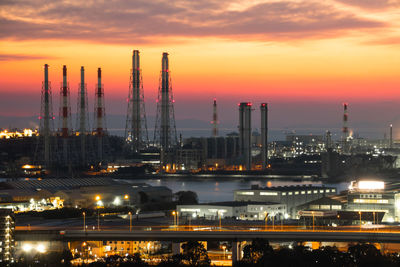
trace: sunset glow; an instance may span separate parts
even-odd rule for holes
[[[400,6],[397,0],[378,0],[374,1],[352,0],[305,1],[301,0],[275,1],[154,1],[107,1],[99,3],[92,1],[61,1],[53,2],[32,0],[21,3],[6,0],[0,11],[0,48],[0,89],[4,99],[22,103],[11,106],[6,104],[0,106],[0,115],[23,115],[38,114],[40,106],[40,90],[43,77],[43,64],[49,64],[55,106],[57,106],[62,65],[67,65],[73,108],[76,102],[80,66],[85,66],[89,97],[93,97],[97,66],[102,68],[108,113],[122,114],[126,112],[125,100],[127,96],[132,49],[140,49],[145,96],[149,112],[154,114],[162,52],[166,51],[170,54],[172,82],[178,111],[184,109],[180,104],[184,101],[202,103],[205,111],[210,110],[205,116],[192,111],[184,115],[177,113],[177,118],[196,117],[208,121],[212,100],[215,96],[220,103],[236,103],[241,101],[292,102],[338,102],[338,111],[342,102],[400,101],[400,48]],[[221,114],[219,118],[234,121],[233,108],[227,114]],[[31,98],[31,103],[26,105],[22,98]]]

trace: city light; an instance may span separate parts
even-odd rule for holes
[[[114,201],[113,202],[114,205],[117,206],[121,204],[121,201],[119,197],[115,197]]]
[[[365,181],[361,181],[355,182],[357,181],[352,181],[349,187],[349,190],[383,190],[385,187],[385,185],[383,181],[369,181],[363,180]]]
[[[38,244],[36,248],[36,250],[40,253],[45,253],[46,251],[46,249],[44,245],[42,244]]]
[[[30,252],[32,249],[33,248],[31,244],[27,243],[25,244],[24,244],[22,248],[24,252]]]

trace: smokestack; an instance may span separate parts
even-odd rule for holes
[[[50,88],[48,76],[48,71],[49,65],[45,63],[44,70],[44,92],[42,93],[44,98],[42,101],[43,101],[42,105],[44,106],[43,118],[43,130],[41,134],[44,136],[44,155],[46,168],[50,167],[50,115],[51,117],[50,110],[50,99],[51,95],[50,92]]]
[[[69,135],[68,120],[69,120],[68,115],[69,115],[68,94],[67,75],[67,69],[65,65],[63,67],[63,81],[61,90],[62,106],[61,114],[62,120],[61,136],[66,139]]]
[[[390,141],[389,146],[391,148],[393,148],[393,126],[394,125],[390,124],[390,139],[389,143]]]
[[[135,152],[139,152],[140,150],[148,145],[148,137],[146,117],[145,112],[144,93],[143,89],[142,76],[140,66],[140,58],[138,50],[134,50],[132,57],[132,66],[128,98],[128,106],[126,123],[125,134],[125,138],[127,142],[130,147],[131,151]]]
[[[262,103],[260,107],[261,115],[261,146],[262,166],[263,171],[267,168],[268,164],[268,104],[266,103]]]
[[[243,102],[239,104],[239,141],[240,145],[241,155],[242,156],[244,161],[243,162],[245,166],[246,170],[251,170],[252,163],[251,150],[251,119],[252,103],[248,102]]]
[[[98,81],[96,90],[95,115],[96,113],[95,120],[95,131],[97,136],[98,142],[98,158],[99,162],[102,162],[103,158],[103,137],[105,133],[105,124],[104,126],[105,120],[104,95],[104,94],[101,77],[102,78],[101,72],[101,68],[98,68],[98,76],[97,74]]]
[[[219,136],[218,135],[218,126],[217,109],[217,103],[215,98],[214,97],[213,108],[213,119],[211,123],[213,124],[212,136],[215,137]]]
[[[347,114],[348,103],[343,103],[343,111],[344,109],[343,118],[343,126],[342,131],[345,139],[347,139],[348,135],[348,125],[347,127],[348,119],[348,112]]]
[[[160,83],[158,95],[157,106],[157,113],[155,129],[154,136],[154,141],[160,145],[161,155],[161,166],[165,166],[165,164],[169,159],[167,159],[169,152],[173,145],[175,145],[178,143],[175,124],[174,107],[174,103],[171,84],[170,83],[170,75],[168,53],[164,52],[162,56],[162,66]],[[172,156],[170,160],[173,160]]]
[[[88,125],[88,107],[87,94],[87,90],[85,82],[85,71],[83,66],[81,66],[80,73],[80,80],[78,96],[78,123],[79,133],[81,156],[81,163],[82,165],[86,165],[86,136],[89,128]]]

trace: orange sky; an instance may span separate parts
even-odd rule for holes
[[[124,1],[104,2],[60,1],[29,0],[22,2],[6,1],[0,10],[0,91],[3,95],[0,105],[0,115],[25,115],[40,112],[39,96],[43,74],[43,64],[50,64],[50,77],[56,106],[63,65],[67,64],[72,104],[75,105],[80,66],[85,66],[90,99],[93,95],[97,67],[102,67],[107,107],[110,113],[124,114],[126,110],[125,101],[128,94],[129,74],[132,50],[140,49],[146,102],[150,113],[154,114],[162,52],[169,52],[173,88],[178,107],[180,101],[204,102],[206,106],[215,96],[221,104],[245,101],[264,102],[337,102],[339,107],[343,101],[357,102],[400,101],[400,6],[398,0],[337,0],[315,1],[310,0],[240,1],[211,0],[201,1]],[[194,112],[183,115],[208,120],[209,111],[204,115]],[[234,120],[231,112],[225,117]]]

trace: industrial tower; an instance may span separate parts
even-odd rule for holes
[[[104,100],[104,92],[102,83],[101,78],[101,68],[98,68],[98,82],[96,86],[95,93],[95,105],[94,114],[95,112],[94,127],[95,127],[94,132],[97,138],[97,160],[100,164],[103,160],[103,156],[104,138],[106,131]]]
[[[71,161],[70,142],[70,138],[72,130],[71,123],[71,116],[70,97],[70,93],[69,86],[67,80],[67,68],[64,64],[63,69],[63,79],[60,90],[60,100],[61,102],[60,107],[60,111],[59,113],[61,126],[59,132],[60,130],[60,134],[62,141],[62,146],[61,165],[65,167],[70,165]]]
[[[78,91],[77,112],[78,116],[77,117],[77,129],[78,129],[80,148],[79,146],[80,154],[80,161],[79,161],[81,165],[86,165],[88,160],[87,143],[87,136],[89,133],[90,126],[89,125],[88,101],[87,92],[87,87],[85,81],[85,71],[83,66],[81,66],[80,73],[80,82]]]
[[[267,168],[268,164],[268,104],[266,103],[261,103],[260,107],[261,117],[261,149],[262,169],[264,170]]]
[[[245,166],[246,170],[251,170],[252,163],[251,148],[251,121],[252,103],[248,102],[243,102],[239,104],[239,140],[240,154],[243,159],[243,162]]]
[[[219,136],[218,135],[218,125],[217,108],[217,103],[215,98],[214,97],[213,108],[213,120],[211,122],[213,126],[212,132],[212,136],[215,137]]]
[[[145,110],[144,93],[142,79],[142,71],[140,68],[140,59],[138,50],[134,50],[132,58],[132,65],[130,81],[128,100],[128,105],[126,122],[125,133],[125,139],[128,144],[131,151],[138,153],[141,149],[146,148],[149,142],[146,117]]]
[[[349,131],[348,130],[348,103],[343,103],[343,126],[342,131],[343,137],[342,135],[343,151],[344,153],[348,153],[349,152],[348,135]]]
[[[175,121],[174,110],[174,102],[171,84],[171,79],[170,75],[169,66],[168,53],[164,52],[162,58],[162,68],[161,72],[158,92],[157,109],[155,128],[154,135],[154,144],[160,147],[161,157],[160,161],[162,167],[166,165],[164,164],[171,163],[172,158],[171,157],[172,150],[177,144],[177,138]]]
[[[51,150],[52,148],[50,144],[51,140],[50,140],[53,133],[53,122],[54,118],[52,108],[52,96],[51,85],[49,81],[49,77],[48,72],[49,65],[45,63],[44,68],[44,80],[42,84],[41,97],[41,112],[39,118],[40,122],[39,135],[39,141],[37,149],[36,158],[43,162],[46,168],[49,168],[51,164]]]

